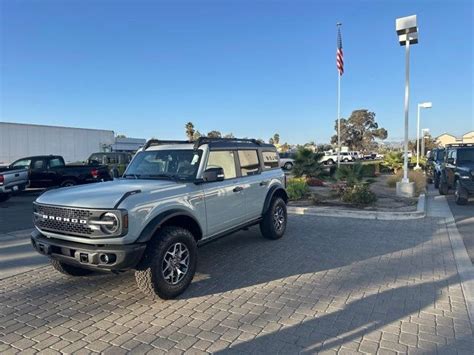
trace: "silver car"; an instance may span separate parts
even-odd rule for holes
[[[39,197],[34,204],[34,220],[36,229],[32,234],[32,244],[37,251],[50,257],[52,265],[60,272],[73,276],[84,276],[96,270],[119,271],[134,268],[138,287],[147,294],[167,299],[176,297],[188,287],[196,270],[198,245],[259,223],[263,237],[271,239],[281,238],[285,232],[287,221],[286,203],[288,199],[284,186],[284,174],[279,166],[278,155],[274,146],[247,139],[215,139],[203,138],[195,142],[150,140],[133,159],[121,179],[108,182],[64,188],[48,191]]]

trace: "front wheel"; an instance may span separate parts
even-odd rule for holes
[[[459,205],[466,205],[468,202],[468,194],[466,190],[462,187],[459,181],[459,180],[456,181],[455,196],[455,203]]]
[[[289,162],[288,162],[284,164],[284,169],[290,171],[288,170],[292,170],[293,166],[293,164]]]
[[[335,162],[331,159],[330,159],[325,163],[328,165],[333,165],[334,163]]]
[[[272,202],[270,206],[266,213],[264,214],[263,219],[260,224],[260,229],[263,236],[268,239],[278,239],[282,237],[286,229],[287,221],[287,208],[283,198],[277,197],[272,200]]]
[[[142,261],[135,272],[135,276],[137,284],[141,291],[150,296],[155,297],[157,296],[163,299],[172,299],[184,292],[191,282],[195,273],[197,262],[197,248],[195,239],[191,232],[186,229],[179,227],[170,226],[162,228],[160,231],[149,244]]]

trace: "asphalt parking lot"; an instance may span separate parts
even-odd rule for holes
[[[32,219],[32,202],[43,192],[40,190],[27,190],[27,191],[17,195],[12,196],[9,200],[0,203],[0,233],[6,233],[33,228]]]

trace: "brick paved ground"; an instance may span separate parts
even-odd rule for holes
[[[449,241],[442,221],[433,218],[411,221],[373,221],[301,216],[291,216],[288,232],[284,239],[277,241],[265,241],[255,229],[228,237],[200,249],[199,273],[188,291],[176,301],[149,300],[136,290],[133,274],[107,275],[70,279],[56,273],[48,266],[0,281],[0,353],[32,353],[38,351],[74,353],[104,352],[114,354],[126,353],[201,352],[216,352],[233,350],[237,352],[293,353],[298,352],[352,353],[359,352],[388,354],[397,352],[446,353],[472,353],[474,340]]]

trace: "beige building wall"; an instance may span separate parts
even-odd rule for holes
[[[441,146],[446,146],[447,144],[460,143],[474,143],[474,131],[471,131],[466,133],[460,138],[458,138],[450,134],[446,133],[445,133],[441,135],[436,138],[436,142]]]

